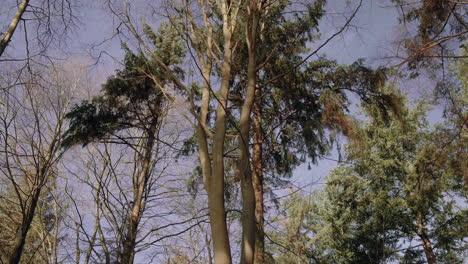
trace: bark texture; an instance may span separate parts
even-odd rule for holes
[[[255,219],[256,223],[255,242],[255,249],[254,264],[261,264],[265,263],[264,234],[264,215],[263,192],[264,194],[263,185],[263,170],[262,149],[263,137],[261,119],[261,102],[255,102],[253,108],[253,158],[252,156],[253,164],[253,185],[255,196]],[[257,90],[257,98],[259,98],[260,90]]]
[[[246,41],[248,52],[247,81],[247,88],[240,116],[239,127],[239,170],[241,182],[241,189],[243,201],[242,228],[242,233],[241,264],[253,264],[256,253],[256,232],[257,234],[256,208],[257,198],[254,189],[253,174],[250,165],[250,149],[249,147],[250,139],[251,117],[256,97],[257,67],[257,51],[256,46],[260,16],[263,6],[264,1],[250,1],[247,7],[247,16],[248,20],[246,32]]]

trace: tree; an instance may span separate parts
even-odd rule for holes
[[[63,208],[64,204],[60,197],[60,191],[57,187],[56,180],[57,175],[55,171],[45,186],[38,200],[35,216],[32,221],[30,229],[27,235],[22,255],[22,259],[21,263],[35,262],[40,263],[57,263],[63,260],[58,252],[62,245],[65,236],[62,232],[64,213]],[[2,195],[0,209],[0,218],[4,227],[0,241],[0,260],[6,264],[8,258],[14,244],[12,242],[17,234],[16,231],[21,222],[21,208],[8,199],[15,196],[12,189],[9,190],[6,183]]]
[[[428,78],[436,83],[433,87],[429,87],[434,96],[433,100],[445,107],[444,112],[450,112],[460,107],[452,104],[457,101],[453,88],[453,83],[457,82],[451,73],[453,65],[457,63],[465,63],[467,56],[465,50],[467,34],[468,34],[468,22],[466,18],[467,3],[462,1],[440,0],[411,1],[393,0],[395,4],[387,7],[395,7],[400,14],[399,20],[403,29],[402,36],[397,41],[397,52],[389,57],[396,57],[398,63],[393,67],[404,76],[411,79],[421,76],[422,79]]]
[[[4,52],[9,45],[16,31],[19,24],[23,22],[23,29],[25,33],[25,44],[27,51],[27,60],[29,60],[36,55],[44,53],[49,46],[51,41],[55,40],[56,37],[61,35],[74,25],[76,18],[74,14],[75,5],[66,0],[22,0],[20,3],[16,2],[17,6],[17,10],[10,22],[5,32],[1,34],[0,45],[0,58],[4,53]],[[30,41],[35,38],[36,38],[40,47],[38,54],[29,54],[30,50]],[[35,29],[30,31],[35,33],[29,36],[27,26],[31,26]]]
[[[1,109],[0,120],[2,128],[0,133],[1,145],[1,170],[2,180],[7,192],[5,202],[18,210],[15,219],[15,233],[8,255],[8,263],[19,263],[29,236],[37,210],[46,208],[44,201],[46,193],[42,194],[43,190],[52,185],[56,176],[57,164],[64,152],[60,147],[63,137],[65,122],[65,114],[73,98],[74,92],[80,84],[80,78],[76,76],[64,75],[63,72],[52,71],[47,73],[42,73],[43,79],[25,79],[22,86],[17,89],[2,91],[0,105]],[[41,217],[46,216],[41,213]]]
[[[11,39],[21,19],[21,18],[26,10],[27,5],[29,4],[29,0],[23,0],[19,6],[17,11],[14,17],[8,27],[7,33],[3,33],[4,36],[0,42],[0,58],[3,53]]]
[[[421,104],[411,111],[404,109],[399,116],[391,115],[385,118],[373,107],[365,108],[370,120],[358,131],[361,136],[347,147],[348,162],[333,171],[327,180],[323,209],[324,225],[329,225],[329,231],[331,254],[339,256],[338,263],[380,263],[391,260],[399,260],[405,263],[421,262],[423,252],[428,263],[459,263],[466,252],[466,246],[463,241],[464,226],[461,221],[467,213],[457,205],[457,199],[463,198],[463,157],[467,154],[462,146],[466,143],[464,138],[458,136],[458,131],[449,131],[442,125],[431,131],[425,120],[425,106]]]
[[[125,45],[126,54],[123,70],[118,71],[116,75],[109,78],[102,88],[103,95],[94,97],[91,102],[85,101],[73,108],[66,116],[70,121],[70,125],[63,143],[64,148],[77,144],[85,145],[92,142],[106,142],[123,144],[133,149],[135,156],[135,166],[133,178],[133,197],[127,201],[128,210],[126,218],[117,229],[122,233],[119,238],[121,243],[117,251],[119,263],[133,263],[139,227],[146,205],[147,200],[150,199],[151,187],[154,183],[151,177],[160,154],[159,144],[161,133],[168,110],[168,103],[161,87],[166,86],[169,81],[164,72],[152,58],[148,59],[141,54],[136,56]],[[178,68],[177,64],[181,63],[184,52],[179,40],[174,34],[170,34],[170,27],[162,25],[158,33],[147,32],[156,48],[155,55],[163,59],[165,65],[171,66],[176,72]],[[128,132],[131,128],[138,131],[136,135]],[[112,166],[112,157],[106,157],[107,162]],[[164,45],[171,43],[169,47]],[[180,76],[184,73],[179,71]]]
[[[254,235],[263,233],[255,231],[255,194],[252,182],[250,136],[251,118],[257,96],[262,99],[266,94],[259,93],[256,83],[260,80],[266,82],[260,86],[273,87],[279,83],[286,84],[296,77],[291,69],[303,70],[302,66],[307,59],[319,50],[309,53],[305,59],[301,55],[308,40],[313,39],[307,35],[317,26],[322,11],[323,1],[308,5],[306,15],[297,15],[291,19],[281,11],[293,4],[287,1],[279,3],[253,2],[245,6],[240,3],[232,3],[233,9],[226,9],[228,3],[208,3],[203,1],[198,3],[186,2],[170,2],[169,13],[170,22],[186,40],[200,75],[201,85],[186,86],[166,68],[166,73],[189,103],[188,110],[195,118],[196,138],[199,155],[202,178],[209,197],[209,207],[211,211],[212,239],[214,244],[215,262],[230,260],[229,236],[227,232],[224,200],[225,190],[225,158],[232,150],[226,150],[231,134],[237,137],[237,144],[233,144],[233,148],[239,147],[238,152],[237,177],[241,182],[243,208],[242,221],[243,225],[242,262],[249,263],[253,262],[254,238],[261,244],[263,239]],[[361,92],[363,97],[375,99],[379,93],[378,88],[384,77],[383,71],[373,71],[364,67],[360,61],[349,67],[340,67],[331,61],[323,60],[309,67],[324,70],[326,77],[332,77],[335,70],[344,79],[335,78],[324,85],[333,86],[318,92],[314,90],[313,85],[304,85],[302,89],[283,91],[277,93],[284,95],[293,90],[296,101],[292,98],[285,99],[286,103],[279,96],[277,103],[289,110],[295,107],[301,108],[301,103],[305,103],[305,107],[299,110],[300,114],[295,123],[308,144],[302,145],[287,139],[292,146],[299,146],[301,154],[308,153],[313,156],[316,152],[325,152],[325,147],[319,146],[326,126],[337,128],[346,126],[347,122],[343,111],[344,105],[343,90],[352,87]],[[136,29],[130,18],[128,6],[124,6],[124,12],[115,12],[145,52],[151,53],[151,49],[146,40]],[[322,117],[319,109],[312,114],[308,111],[317,106],[318,97],[325,101],[334,94],[328,105],[329,119],[324,126],[315,130],[314,126],[322,121],[310,121]],[[313,80],[312,68],[309,72],[301,73],[296,83]],[[261,204],[262,194],[256,177],[257,204]],[[213,77],[220,77],[220,89],[212,88]],[[286,40],[289,34],[293,35],[291,42],[281,43],[276,47],[273,41]],[[271,53],[266,53],[259,43],[267,44],[273,47]],[[276,71],[264,69],[280,63]],[[270,33],[274,36],[271,40],[261,40]],[[246,58],[249,62],[247,68],[240,63]],[[261,111],[257,106],[257,126]],[[344,26],[345,28],[357,12],[357,9]],[[307,91],[307,97],[299,96],[303,91]],[[257,161],[260,156],[258,147],[256,153]],[[261,210],[258,210],[257,219],[261,218]],[[353,78],[347,78],[350,73],[356,74]],[[332,124],[340,118],[341,124]],[[279,122],[282,127],[286,117]],[[276,23],[281,26],[268,28]],[[385,107],[385,100],[378,101]],[[216,190],[211,191],[211,186],[215,186]],[[257,166],[257,174],[262,169]],[[278,134],[272,132],[272,138]],[[293,44],[300,44],[299,49]],[[300,163],[297,159],[292,163]],[[215,107],[216,115],[212,114]]]
[[[293,168],[309,159],[314,163],[332,147],[334,136],[339,131],[348,136],[353,137],[353,121],[346,115],[348,92],[356,93],[364,102],[378,104],[383,110],[395,108],[398,104],[393,95],[383,93],[380,89],[385,76],[385,69],[373,70],[365,66],[362,59],[350,65],[338,65],[335,61],[322,57],[314,61],[306,62],[303,57],[318,52],[319,48],[311,52],[307,47],[310,43],[316,43],[318,36],[318,25],[324,11],[324,1],[317,1],[307,5],[307,11],[301,11],[290,17],[287,11],[289,1],[278,5],[272,4],[268,6],[268,12],[261,18],[261,31],[257,36],[258,47],[256,51],[256,81],[255,98],[251,114],[253,119],[252,134],[248,137],[251,145],[253,173],[252,177],[255,191],[257,232],[256,233],[256,263],[262,263],[264,252],[263,222],[264,215],[263,202],[264,188],[269,189],[286,183],[285,179],[292,174]],[[231,93],[232,103],[231,112],[243,110],[245,96],[249,78],[244,65],[244,58],[249,56],[248,46],[236,53],[234,86]],[[231,133],[237,133],[234,126]]]
[[[400,14],[400,23],[404,25],[406,31],[403,40],[403,44],[408,52],[408,57],[404,58],[403,63],[408,63],[409,69],[415,69],[421,66],[427,66],[437,61],[433,58],[457,58],[455,59],[467,58],[463,54],[457,55],[453,52],[459,47],[455,44],[461,45],[466,38],[468,31],[468,25],[466,19],[466,2],[461,2],[445,0],[414,1],[408,2],[400,0],[394,0],[395,6]]]
[[[311,193],[307,194],[305,190],[299,190],[291,188],[288,193],[288,198],[281,201],[279,208],[279,213],[270,220],[274,228],[267,233],[270,241],[268,248],[275,258],[266,263],[283,263],[288,264],[299,263],[334,263],[329,260],[325,262],[321,259],[322,256],[318,255],[316,248],[321,246],[320,243],[316,243],[317,238],[323,230],[317,228],[318,225],[314,225],[311,219],[316,219],[318,211],[315,202],[318,198],[318,192]]]

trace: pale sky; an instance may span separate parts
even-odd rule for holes
[[[375,66],[386,64],[382,58],[387,54],[391,53],[393,48],[392,44],[398,37],[400,28],[398,24],[398,14],[394,8],[382,8],[391,0],[363,0],[363,5],[348,30],[334,39],[320,51],[320,55],[326,54],[330,58],[335,59],[340,63],[349,64],[360,58],[366,58],[368,63]],[[91,68],[102,83],[119,65],[118,61],[122,59],[123,53],[120,47],[121,38],[112,36],[118,24],[107,9],[107,5],[101,0],[82,0],[77,2],[81,5],[76,14],[80,19],[79,27],[72,33],[66,45],[62,46],[62,52],[57,50],[60,57],[71,58],[78,58],[91,62],[101,54],[100,62]],[[340,28],[344,24],[343,11],[345,16],[350,16],[358,1],[336,0],[329,0],[326,9],[327,15],[322,19],[320,29],[323,38],[311,46],[316,47]],[[308,163],[304,164],[296,169],[294,173],[294,181],[300,186],[315,182],[322,182],[329,170],[338,164],[334,161],[323,159],[316,166],[312,165],[312,169],[308,170]],[[4,30],[5,18],[11,18],[14,13],[16,0],[3,0],[7,3],[0,7],[0,31]],[[146,0],[128,0],[132,5],[132,11],[140,16],[151,16],[153,9],[145,5]],[[12,56],[16,54],[24,54],[23,34],[20,29],[12,40],[13,46],[6,51]],[[411,87],[405,87],[415,98],[419,91],[431,88],[432,83],[419,80],[410,83]],[[328,158],[337,159],[337,154],[335,150]],[[149,24],[158,22],[148,19]],[[351,7],[346,6],[348,2],[352,2]],[[432,119],[438,119],[437,115],[433,115]],[[313,186],[320,188],[321,184]],[[0,69],[4,64],[0,63]]]
[[[335,59],[340,63],[351,63],[360,58],[366,58],[368,62],[377,65],[384,63],[379,59],[388,52],[389,45],[398,34],[398,14],[394,8],[383,8],[386,1],[365,0],[348,30],[336,37],[319,52],[320,55],[326,54],[327,57]],[[77,33],[76,42],[72,42],[69,48],[73,50],[80,50],[79,56],[85,56],[89,54],[96,58],[102,52],[107,53],[102,55],[99,68],[110,75],[118,64],[110,56],[120,59],[123,55],[120,45],[119,37],[111,38],[115,29],[118,25],[107,10],[107,5],[92,1],[87,3],[82,14],[84,16],[83,23]],[[320,30],[322,37],[313,47],[322,42],[337,31],[345,23],[344,16],[349,17],[358,3],[356,0],[349,7],[346,0],[328,1],[326,9],[327,13],[320,23]],[[317,166],[313,166],[312,170],[307,170],[307,163],[295,170],[295,178],[315,181],[319,177],[324,177],[331,167],[336,166],[336,162],[328,160],[321,160]],[[132,11],[139,14],[151,14],[152,7],[145,9],[144,0],[129,1],[132,5]],[[331,158],[336,158],[336,152]],[[104,80],[107,76],[102,76]]]

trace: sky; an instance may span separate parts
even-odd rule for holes
[[[55,48],[54,52],[57,57],[67,60],[77,60],[88,66],[95,83],[102,83],[120,66],[119,63],[124,55],[119,42],[127,40],[115,34],[119,24],[109,9],[105,1],[82,0],[75,3],[79,5],[74,14],[79,18],[76,23],[77,27],[70,31],[65,45]],[[381,59],[393,49],[393,44],[399,35],[398,14],[394,7],[383,7],[389,4],[389,0],[363,0],[361,7],[347,30],[336,37],[320,50],[317,56],[325,55],[344,64],[350,64],[360,58],[365,58],[367,63],[371,65],[385,65],[385,61]],[[340,29],[347,19],[354,11],[359,1],[335,0],[327,3],[326,14],[320,23],[321,39],[310,45],[313,50]],[[295,170],[294,177],[299,184],[316,182],[323,183],[323,178],[331,168],[336,166],[337,154],[335,149],[327,159],[322,159],[315,165],[311,164],[311,170],[308,170],[309,163],[304,164]],[[161,12],[157,6],[157,2],[151,2],[152,5],[147,5],[148,1],[142,0],[129,0],[131,11],[134,15],[134,20],[139,22],[144,17],[147,22],[154,24],[158,23],[156,14]],[[0,22],[4,25],[7,18],[13,16],[15,9],[15,0],[6,0],[7,4],[0,8]],[[15,34],[12,44],[8,51],[11,56],[24,52],[22,34]],[[412,84],[413,88],[421,85],[420,81]],[[357,107],[352,107],[351,111],[358,111]],[[425,87],[431,84],[421,84]],[[412,94],[416,90],[421,89],[412,89]]]
[[[361,58],[365,58],[367,63],[374,65],[381,65],[383,62],[383,58],[388,51],[390,43],[394,41],[398,33],[398,15],[394,8],[383,8],[385,1],[364,1],[355,18],[351,23],[349,29],[339,35],[323,48],[322,53],[342,64],[350,64]],[[296,182],[296,186],[305,186],[319,189],[323,186],[324,178],[332,168],[337,167],[338,154],[335,147],[328,157],[320,159],[316,165],[310,163],[310,170],[308,163],[303,164],[295,170],[293,178]],[[320,30],[323,34],[322,41],[335,33],[344,23],[341,12],[345,11],[348,18],[353,11],[358,1],[352,1],[355,3],[348,8],[346,1],[329,1],[326,8],[331,14],[327,14],[321,23]],[[358,112],[358,107],[352,107],[351,111]],[[340,141],[344,142],[346,141],[343,137]],[[337,17],[342,21],[337,22]]]
[[[65,46],[55,48],[57,55],[68,60],[84,60],[94,75],[97,83],[101,83],[118,68],[123,55],[120,43],[123,39],[114,35],[116,29],[119,25],[108,10],[106,4],[102,1],[82,0],[77,2],[81,5],[76,15],[81,18],[76,29],[70,34]],[[340,63],[349,64],[360,58],[365,58],[370,65],[385,65],[383,58],[386,54],[390,53],[394,46],[392,45],[399,35],[398,14],[394,8],[382,7],[391,1],[363,0],[363,4],[352,23],[350,28],[335,38],[321,50],[319,54],[336,60]],[[338,156],[334,149],[326,159],[322,159],[315,165],[306,163],[298,167],[294,172],[293,181],[299,187],[309,186],[315,188],[323,186],[324,178],[331,168],[336,167]],[[359,1],[329,0],[326,9],[327,13],[323,19],[320,28],[322,39],[311,45],[311,48],[317,47],[326,39],[337,31],[345,21],[343,16],[350,16]],[[145,0],[129,0],[133,12],[147,17],[152,15],[154,11],[152,7],[145,6]],[[417,97],[420,92],[432,85],[430,82],[417,81],[410,84],[411,87],[406,87],[413,97]],[[21,34],[16,34],[12,40],[15,45],[7,51],[12,55],[24,51]],[[9,3],[0,8],[0,18],[11,17],[15,4],[15,0],[5,0]],[[157,21],[151,20],[147,22],[157,24]],[[436,113],[431,119],[437,120]],[[351,110],[356,111],[357,107]],[[0,23],[4,24],[4,19]]]
[[[339,35],[323,48],[319,54],[327,56],[336,60],[340,63],[349,64],[360,58],[365,58],[368,63],[378,65],[384,62],[380,59],[388,52],[389,44],[398,36],[398,15],[394,8],[381,8],[385,1],[364,0],[363,4],[352,23],[350,29]],[[82,27],[87,29],[79,32],[78,44],[85,52],[91,46],[101,42],[103,38],[110,38],[113,30],[117,25],[106,11],[100,10],[99,4],[92,4],[86,16],[90,16]],[[320,159],[316,165],[311,164],[310,170],[308,162],[295,169],[292,180],[295,185],[300,188],[305,186],[319,189],[323,186],[324,178],[329,171],[337,165],[337,153],[335,149],[326,159]],[[316,43],[321,43],[339,29],[344,24],[343,14],[348,17],[354,11],[357,1],[353,1],[349,8],[345,0],[328,1],[327,14],[323,19],[320,28],[322,35],[322,40]],[[101,50],[109,54],[102,56],[102,61],[99,66],[105,72],[111,73],[118,64],[108,56],[123,57],[118,38],[114,38],[92,49],[91,56],[96,57]],[[132,1],[138,10],[141,1]]]
[[[119,63],[124,54],[119,43],[125,39],[115,35],[116,29],[119,25],[104,1],[83,0],[78,2],[80,6],[75,13],[79,19],[76,29],[71,32],[65,46],[57,47],[56,53],[61,57],[70,60],[80,60],[86,63],[96,79],[94,82],[101,83],[119,67]],[[394,8],[383,7],[387,1],[363,0],[363,4],[350,25],[349,29],[337,36],[317,54],[323,55],[336,60],[340,63],[349,64],[360,58],[366,58],[367,63],[380,66],[383,62],[381,58],[391,49],[389,44],[393,42],[398,34],[398,14]],[[357,5],[358,1],[335,0],[329,1],[326,7],[326,14],[320,24],[321,39],[310,46],[315,48],[341,28],[345,21],[353,12]],[[335,149],[327,159],[320,159],[317,165],[311,164],[310,171],[308,162],[298,167],[294,173],[294,179],[300,184],[317,183],[323,183],[323,178],[329,170],[337,165],[337,153]],[[146,6],[144,0],[134,0],[129,2],[131,6],[131,11],[136,14],[135,20],[153,16],[156,8],[152,6]],[[9,50],[10,54],[17,52],[21,53],[24,47],[15,44],[14,51]],[[21,38],[18,33],[12,43],[19,43]],[[14,3],[11,4],[8,15],[12,14]],[[149,23],[158,23],[153,18]]]

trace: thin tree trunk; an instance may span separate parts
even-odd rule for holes
[[[55,222],[54,225],[54,239],[52,245],[53,243],[53,255],[54,259],[53,263],[56,264],[58,264],[59,263],[58,258],[58,245],[57,245],[59,238],[59,223],[60,219],[59,217],[60,213],[59,211],[59,207],[57,203],[54,203]],[[54,184],[54,190],[56,191],[56,184]],[[57,197],[56,193],[54,195]]]
[[[3,37],[0,41],[0,58],[8,45],[16,29],[18,24],[22,17],[29,3],[29,0],[23,0],[19,6],[17,11],[8,28]]]
[[[121,257],[121,264],[128,264],[133,263],[134,251],[136,244],[136,239],[138,232],[138,226],[141,218],[143,205],[142,204],[147,183],[149,174],[150,174],[151,160],[154,143],[155,140],[154,129],[150,129],[144,152],[141,171],[139,176],[137,184],[134,188],[134,198],[133,205],[127,226],[127,233],[124,239],[122,252],[120,253]]]
[[[94,227],[94,231],[89,241],[89,247],[87,250],[84,262],[85,264],[89,264],[90,259],[92,254],[93,248],[95,245],[97,234],[100,227],[100,199],[101,184],[100,181],[97,185],[97,187],[95,197],[95,213],[96,215]]]
[[[418,213],[417,221],[418,231],[418,236],[421,238],[423,247],[426,257],[428,264],[437,264],[437,262],[435,254],[432,247],[432,244],[427,233],[427,232],[424,221],[424,217],[422,213]]]
[[[212,184],[213,179],[212,166],[209,155],[207,139],[207,135],[203,126],[203,124],[207,124],[207,118],[209,110],[211,77],[210,75],[212,66],[209,60],[205,62],[201,59],[202,63],[202,72],[204,80],[204,84],[202,94],[202,102],[200,112],[200,122],[197,127],[197,137],[200,163],[202,168],[203,179],[205,188],[208,194],[208,200],[210,210],[211,240],[213,241],[215,264],[216,260],[221,261],[225,261],[225,259],[230,259],[230,252],[229,241],[227,237],[227,226],[225,222],[224,212],[223,213],[223,219],[219,219],[218,215],[211,215],[211,200],[216,199],[212,194]],[[225,228],[221,225],[216,227],[216,230],[222,230],[222,236],[227,238],[225,238],[215,242],[214,233],[213,219],[215,222],[224,221]],[[210,245],[208,250],[209,254],[209,260],[212,264],[211,253],[211,248]],[[222,199],[223,212],[224,210],[224,186],[223,189]]]
[[[224,200],[224,145],[226,126],[226,117],[227,97],[231,71],[231,65],[229,62],[231,58],[231,53],[230,48],[226,48],[225,55],[225,62],[223,63],[222,72],[223,77],[219,97],[219,104],[217,110],[217,115],[215,125],[215,132],[213,142],[212,174],[209,183],[208,202],[210,210],[210,214],[211,234],[213,242],[215,264],[230,264],[232,260],[230,251],[229,238],[226,220]]]
[[[227,95],[229,84],[223,81],[220,89],[219,102],[215,127],[214,141],[212,163],[208,149],[207,135],[203,126],[207,122],[207,118],[209,106],[211,64],[203,64],[203,75],[205,82],[202,94],[202,103],[200,111],[200,120],[197,129],[197,139],[199,152],[199,156],[205,188],[208,195],[208,202],[211,232],[211,239],[213,243],[214,260],[215,264],[231,264],[231,257],[229,239],[225,214],[224,199],[224,141],[226,125],[226,114],[224,110],[227,103]],[[230,73],[230,65],[223,64],[223,80],[225,75]],[[225,57],[230,57],[230,50],[227,49]]]
[[[77,222],[76,224],[76,235],[75,246],[76,250],[75,255],[75,264],[80,264],[81,256],[81,251],[79,243],[80,241],[79,230],[79,226]]]
[[[262,148],[263,138],[261,118],[261,102],[255,102],[253,108],[253,158],[252,156],[253,164],[253,186],[255,194],[255,218],[256,222],[255,243],[255,249],[254,264],[261,264],[265,263],[264,234],[264,223],[263,184],[263,171]],[[260,91],[257,87],[257,98],[260,98]]]
[[[229,238],[226,220],[224,200],[224,159],[223,155],[224,149],[224,133],[219,133],[216,131],[214,140],[213,155],[213,169],[211,177],[209,180],[207,191],[208,191],[208,205],[210,209],[209,216],[210,214],[211,236],[213,242],[214,258],[215,264],[230,264],[232,260],[230,251]],[[220,111],[218,107],[217,127],[222,126],[219,122],[223,122],[219,116],[220,112],[224,112],[224,110]]]
[[[204,172],[205,185],[208,195],[208,202],[210,218],[211,236],[213,242],[214,260],[214,264],[231,264],[232,262],[226,218],[224,199],[224,150],[226,131],[226,119],[227,115],[226,111],[227,107],[228,95],[232,73],[232,46],[233,48],[232,34],[234,30],[238,11],[238,7],[231,5],[230,1],[222,1],[221,8],[223,23],[223,35],[224,43],[223,62],[221,68],[221,85],[218,95],[218,104],[216,112],[215,131],[213,137],[212,164],[211,176]],[[207,148],[202,151],[206,152]],[[203,154],[200,157],[202,160]]]
[[[36,174],[32,180],[32,192],[30,196],[30,201],[26,200],[26,204],[23,212],[23,216],[21,226],[18,230],[16,235],[14,244],[13,249],[9,258],[9,264],[16,264],[20,262],[21,258],[24,248],[27,236],[31,226],[40,197],[42,189],[48,169],[47,165],[50,159],[52,151],[55,145],[55,141],[54,139],[49,147],[49,155],[45,162],[44,161],[44,166],[40,167],[38,174]]]
[[[250,137],[249,133],[250,127],[250,116],[253,103],[255,96],[255,82],[256,77],[255,70],[256,65],[254,56],[249,56],[248,71],[248,84],[246,96],[242,110],[239,125],[240,134],[239,139],[239,156],[238,160],[239,164],[239,170],[241,182],[241,189],[243,201],[242,222],[242,240],[241,263],[244,264],[252,264],[254,259],[255,237],[255,196],[253,188],[252,177],[250,166],[250,158],[249,141]]]
[[[254,264],[256,233],[256,219],[255,215],[256,207],[256,200],[252,178],[252,172],[250,166],[250,151],[249,147],[250,137],[251,116],[255,98],[257,64],[256,47],[257,30],[259,19],[259,13],[261,9],[261,3],[254,1],[248,5],[248,26],[246,32],[246,39],[248,50],[247,83],[247,90],[243,106],[241,111],[239,125],[240,134],[239,139],[239,170],[241,182],[241,189],[243,201],[242,228],[241,264]]]
[[[35,188],[31,196],[31,200],[30,200],[29,204],[24,212],[22,221],[21,226],[18,230],[16,236],[13,249],[9,258],[9,264],[16,264],[20,263],[20,261],[23,251],[27,235],[30,229],[35,213],[36,208],[39,200],[41,189],[39,186],[35,186]]]

